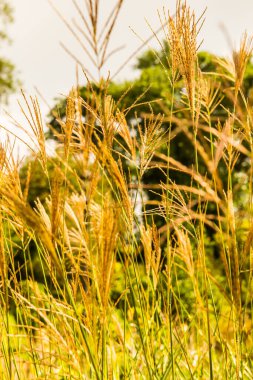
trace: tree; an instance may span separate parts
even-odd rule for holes
[[[15,91],[17,84],[15,73],[15,67],[13,63],[8,59],[4,57],[0,57],[0,97],[5,100],[11,92]],[[9,24],[13,22],[13,9],[9,2],[5,0],[0,0],[0,44],[10,43],[10,39],[7,32],[7,28]]]

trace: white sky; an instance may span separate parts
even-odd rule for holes
[[[0,53],[10,58],[16,65],[25,90],[30,94],[34,95],[36,86],[46,99],[51,107],[54,103],[53,99],[61,94],[67,94],[72,85],[75,84],[75,63],[64,51],[58,42],[62,42],[86,64],[88,60],[66,28],[50,6],[47,0],[10,0],[15,10],[15,23],[8,29],[13,41],[10,47],[1,49]],[[242,34],[246,29],[249,34],[253,33],[253,0],[189,0],[188,4],[192,6],[198,16],[207,6],[206,19],[201,35],[204,40],[201,50],[207,50],[220,55],[229,55],[229,48],[223,33],[220,28],[220,23],[224,24],[233,42],[238,44]],[[175,0],[125,0],[113,38],[111,48],[125,44],[126,48],[113,57],[110,63],[111,72],[115,71],[124,61],[141,43],[134,33],[130,30],[129,26],[145,40],[151,33],[145,18],[155,30],[160,26],[157,10],[162,10],[163,5],[173,13],[176,2]],[[52,0],[67,20],[74,18],[79,19],[70,0]],[[7,110],[20,120],[19,112],[16,99],[20,99],[20,94],[15,94],[11,99]],[[134,75],[132,70],[133,60],[124,68],[118,79],[127,79]],[[116,0],[100,0],[102,5],[102,15],[107,14],[114,4]],[[0,121],[6,125],[11,125],[3,116],[3,106],[0,113]],[[43,116],[47,113],[48,108],[41,102]],[[84,5],[85,0],[79,0],[79,3]],[[153,41],[152,46],[158,47],[157,43]]]

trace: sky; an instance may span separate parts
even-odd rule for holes
[[[15,22],[9,28],[9,33],[13,41],[9,47],[2,47],[0,54],[10,58],[16,66],[18,75],[22,82],[22,87],[28,95],[41,94],[40,102],[43,116],[47,114],[49,109],[54,103],[55,98],[67,94],[72,85],[76,83],[76,65],[74,61],[63,49],[60,45],[60,41],[83,62],[91,71],[93,70],[84,53],[50,5],[48,0],[9,0],[14,9]],[[204,39],[201,49],[210,51],[219,55],[229,55],[230,48],[222,30],[221,23],[225,27],[234,46],[238,46],[240,38],[246,29],[249,34],[253,34],[253,25],[252,21],[253,9],[253,0],[189,0],[188,4],[194,9],[197,16],[207,8],[205,15],[205,22],[199,40]],[[112,48],[124,45],[124,49],[114,55],[109,64],[111,73],[115,72],[132,52],[136,50],[152,33],[151,29],[156,30],[160,25],[158,11],[162,12],[163,7],[170,10],[172,15],[175,8],[176,0],[125,0],[116,27],[111,43]],[[12,114],[15,119],[22,120],[17,101],[21,99],[19,90],[10,100],[8,106],[1,104],[0,113],[0,123],[15,132],[14,128],[5,114],[6,111]],[[80,18],[75,10],[71,0],[51,0],[59,10],[62,15],[70,22],[74,19],[80,23]],[[128,79],[138,74],[133,69],[134,60],[131,60],[118,75],[118,80]],[[115,4],[115,0],[101,0],[101,16],[105,16]],[[153,47],[159,47],[155,39],[149,44]],[[79,0],[79,4],[84,7],[85,0]],[[0,128],[0,139],[3,134]],[[45,103],[42,99],[47,99]]]

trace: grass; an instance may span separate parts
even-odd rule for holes
[[[39,199],[31,206],[28,201],[32,171],[28,165],[25,184],[21,184],[19,167],[12,154],[11,146],[2,146],[0,161],[0,300],[1,322],[0,374],[2,379],[216,379],[253,379],[252,357],[253,349],[252,324],[252,238],[252,110],[243,88],[245,71],[252,52],[252,40],[244,35],[239,52],[234,52],[231,60],[219,60],[220,72],[205,74],[198,65],[197,42],[203,14],[198,20],[185,3],[178,2],[176,14],[173,18],[164,11],[163,29],[171,54],[167,56],[168,85],[173,95],[170,110],[165,109],[164,115],[156,115],[150,103],[150,113],[146,113],[143,124],[137,124],[135,134],[126,119],[129,109],[123,109],[108,93],[108,81],[102,79],[101,71],[106,60],[108,44],[122,1],[116,7],[100,33],[97,26],[99,1],[88,1],[88,16],[82,16],[84,27],[92,33],[84,34],[87,45],[84,49],[98,70],[99,79],[96,85],[88,81],[89,94],[86,99],[80,98],[78,87],[71,90],[66,103],[66,120],[59,120],[62,133],[55,133],[59,142],[54,157],[48,155],[38,101],[25,97],[21,111],[31,127],[30,137],[36,142],[33,152],[48,183],[49,194],[45,202]],[[173,136],[182,132],[188,139],[194,153],[194,165],[178,161],[171,154]],[[155,168],[165,176],[163,182],[147,185],[143,181],[144,175]],[[223,78],[230,82],[226,90],[233,107],[224,106],[220,86]],[[175,93],[177,82],[183,80],[185,91],[181,91],[180,108]],[[235,166],[241,158],[249,163],[246,174]],[[172,180],[172,172],[180,173],[186,180],[183,184]],[[222,107],[225,120],[217,120],[217,107]],[[243,199],[238,176],[244,176]],[[219,250],[218,260],[213,258],[213,245]],[[148,199],[146,190],[157,196]],[[22,264],[17,259],[17,255],[22,256]],[[77,3],[73,2],[81,15]]]

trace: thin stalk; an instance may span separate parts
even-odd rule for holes
[[[172,254],[170,240],[170,229],[169,225],[170,221],[169,210],[170,206],[169,205],[169,193],[170,171],[170,166],[169,162],[170,152],[170,141],[172,125],[172,117],[174,105],[174,98],[175,94],[174,81],[172,87],[172,95],[171,100],[170,115],[169,132],[167,146],[167,153],[168,161],[167,159],[166,180],[166,185],[167,189],[166,194],[166,216],[167,232],[166,230],[167,238],[167,250],[168,280],[169,286],[167,299],[167,303],[169,308],[168,313],[169,311],[169,340],[170,350],[172,365],[172,380],[176,379],[175,378],[175,367],[174,362],[173,341],[172,312],[172,280],[171,276],[172,260]]]

